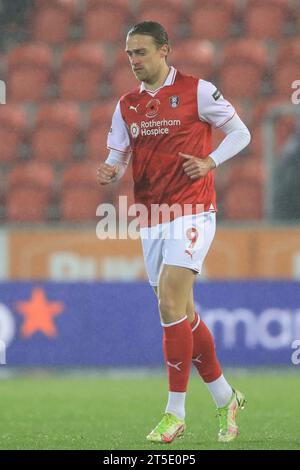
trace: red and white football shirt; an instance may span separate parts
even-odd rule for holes
[[[211,133],[212,126],[220,127],[232,118],[235,113],[233,106],[227,101],[223,97],[213,84],[181,73],[171,66],[170,72],[163,86],[154,91],[146,90],[143,84],[131,92],[122,96],[117,105],[112,121],[112,126],[108,136],[108,148],[132,155],[135,202],[146,206],[150,212],[151,204],[178,204],[182,205],[187,204],[203,204],[205,212],[216,207],[216,202],[214,184],[214,174],[211,170],[206,176],[196,180],[191,180],[184,172],[182,166],[185,160],[177,154],[180,152],[202,158],[206,158],[212,150]]]

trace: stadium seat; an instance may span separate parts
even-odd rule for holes
[[[96,172],[98,164],[93,162],[82,162],[73,165],[64,171],[62,183],[62,190],[60,204],[62,218],[69,221],[92,220],[96,220],[96,208],[105,199],[106,187],[97,185],[97,177]]]
[[[76,101],[90,101],[97,98],[99,91],[99,87],[104,61],[104,54],[103,49],[99,44],[83,42],[71,45],[63,52],[62,63],[58,79],[60,92],[60,97],[65,100]]]
[[[244,161],[242,156],[239,161],[234,161],[230,164],[226,179],[223,206],[223,216],[229,219],[242,220],[260,219],[263,215],[263,191],[265,178],[263,162],[259,162],[250,156]]]
[[[81,162],[72,165],[64,171],[63,176],[63,191],[67,188],[73,187],[85,187],[89,188],[96,185],[96,176],[97,164],[93,162]]]
[[[116,9],[116,5],[108,2],[98,2],[94,1],[87,4],[87,9],[84,15],[83,21],[84,31],[84,36],[86,40],[94,41],[111,42],[123,41],[125,29],[128,13],[127,8],[120,3]]]
[[[19,154],[20,145],[23,141],[26,132],[27,124],[27,118],[25,110],[20,106],[11,104],[7,104],[4,106],[0,106],[0,162],[12,162],[18,158]]]
[[[60,210],[61,218],[66,221],[75,221],[79,222],[84,221],[96,221],[96,209],[101,202],[107,202],[103,198],[103,191],[101,187],[97,187],[95,182],[95,187],[73,186],[65,189],[61,195],[60,206]]]
[[[215,56],[215,52],[213,44],[209,41],[193,39],[184,40],[179,42],[171,53],[170,58],[171,63],[185,73],[193,75],[205,79],[209,79],[212,75],[214,70]]]
[[[107,137],[110,125],[104,125],[95,126],[91,127],[87,132],[86,137],[86,154],[89,159],[97,161],[100,161],[102,156],[108,153],[107,148]]]
[[[289,16],[290,0],[248,0],[244,7],[244,20],[245,32],[248,37],[252,37],[256,39],[267,40],[281,39],[284,33],[285,26]]]
[[[76,140],[80,127],[80,111],[78,105],[73,103],[53,102],[45,105],[41,107],[37,115],[35,128],[32,137],[32,149],[34,157],[43,161],[50,161],[60,163],[64,163],[72,158],[72,147]]]
[[[39,101],[45,96],[50,79],[53,58],[51,50],[48,46],[41,44],[28,43],[17,47],[11,50],[8,54],[8,101]]]
[[[76,12],[76,0],[54,0],[46,2],[44,1],[35,3],[36,7],[33,14],[32,27],[33,40],[45,42],[49,44],[54,45],[61,43],[67,40],[72,20]]]
[[[288,41],[278,49],[278,52],[274,68],[273,79],[274,85],[277,93],[285,95],[289,99],[293,90],[291,87],[293,81],[299,79],[300,61],[300,39],[296,38]]]
[[[290,98],[281,95],[272,97],[261,101],[253,110],[253,127],[251,147],[257,152],[263,152],[262,125],[268,115],[272,110],[281,105],[290,105]],[[275,122],[274,134],[276,149],[280,150],[285,143],[288,137],[295,131],[296,121],[296,117],[291,114],[284,114],[278,116]]]
[[[13,168],[9,174],[8,181],[8,186],[10,190],[17,188],[25,188],[36,189],[43,193],[46,199],[50,197],[54,190],[54,183],[55,181],[53,169],[51,165],[44,163],[36,162],[32,162],[23,163],[18,165]]]
[[[263,218],[263,188],[260,183],[249,180],[242,180],[235,183],[225,191],[223,205],[223,214],[224,218],[232,220],[257,220]]]
[[[226,47],[224,51],[222,62],[219,67],[219,81],[221,90],[224,95],[236,98],[252,99],[260,95],[263,74],[267,65],[267,53],[265,45],[259,41],[242,39],[233,42]]]
[[[44,221],[47,217],[47,211],[48,205],[54,193],[54,174],[51,166],[34,162],[29,162],[24,164],[20,164],[12,169],[8,177],[7,206],[6,207],[7,217],[9,221]]]
[[[178,29],[179,25],[182,20],[182,16],[178,10],[170,7],[167,2],[160,3],[158,7],[156,4],[151,3],[145,4],[143,8],[139,9],[136,20],[136,22],[140,22],[150,20],[158,22],[163,25],[166,30],[171,41],[178,36]]]
[[[182,13],[184,9],[188,8],[188,6],[186,0],[164,0],[163,5],[170,9],[171,10],[175,10],[179,13]],[[138,8],[138,12],[142,11],[148,8],[149,6],[149,0],[139,0]],[[152,0],[151,5],[158,9],[162,6],[162,4],[160,0]]]
[[[8,221],[31,222],[39,222],[47,220],[47,208],[48,200],[44,193],[39,188],[23,186],[21,187],[16,186],[8,192],[6,204],[6,216]]]
[[[115,110],[117,103],[117,99],[114,99],[110,100],[104,101],[92,107],[90,111],[89,126],[89,127],[101,125],[106,124],[104,125],[110,126],[112,119],[113,114]]]
[[[129,64],[126,65],[116,66],[112,74],[111,81],[112,91],[112,95],[118,99],[124,94],[140,86],[140,84],[134,75]]]
[[[91,110],[88,128],[85,135],[86,149],[86,153],[88,158],[92,160],[98,161],[102,160],[105,155],[107,155],[107,137],[111,124],[112,118],[117,102],[115,99],[94,106]]]
[[[231,33],[231,26],[235,9],[235,0],[201,0],[201,4],[196,2],[195,2],[193,11],[190,18],[191,32],[191,37],[199,39],[206,39],[214,41],[220,41],[229,38]]]

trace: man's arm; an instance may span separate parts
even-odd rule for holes
[[[118,180],[123,176],[127,168],[131,155],[129,152],[128,154],[115,150],[110,150],[108,157],[104,163],[101,163],[97,171],[97,180],[100,185],[105,185]]]
[[[243,122],[236,113],[233,107],[221,94],[212,83],[203,80],[199,80],[198,90],[197,94],[199,119],[209,123],[215,128],[219,128],[227,135],[219,146],[205,158],[200,159],[190,155],[178,153],[184,159],[183,168],[186,174],[192,179],[196,179],[204,176],[211,170],[233,157],[249,144],[251,137],[250,132]]]
[[[227,135],[224,139],[214,151],[210,153],[210,157],[212,158],[215,163],[216,167],[228,160],[237,154],[243,149],[250,143],[251,137],[250,133],[248,129],[240,118],[236,113],[230,120],[219,128]]]
[[[118,102],[112,120],[112,125],[108,135],[107,146],[109,150],[109,154],[105,162],[100,164],[97,173],[97,180],[100,185],[106,185],[121,178],[126,171],[131,155],[130,140],[126,124],[123,119],[120,106],[120,102]]]

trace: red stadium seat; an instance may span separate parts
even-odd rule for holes
[[[263,151],[262,124],[265,120],[271,111],[280,105],[291,105],[289,97],[281,96],[275,96],[275,97],[262,100],[255,108],[253,112],[253,132],[251,146],[255,152],[259,152],[262,154]],[[294,133],[296,124],[296,118],[293,114],[278,115],[275,121],[274,134],[276,149],[280,151],[289,136]]]
[[[104,125],[110,126],[112,119],[113,114],[116,108],[117,102],[116,98],[111,100],[105,101],[92,107],[90,114],[89,125],[91,127],[106,124]]]
[[[127,9],[119,5],[118,9],[116,6],[109,2],[101,3],[95,1],[90,3],[84,15],[83,23],[84,27],[84,35],[86,40],[95,41],[115,42],[121,40],[123,41],[124,34],[124,30],[127,20]]]
[[[214,69],[215,57],[215,52],[213,44],[208,41],[203,41],[195,39],[188,39],[177,44],[173,52],[171,52],[170,59],[173,65],[181,70],[185,73],[197,76],[208,80],[212,75]]]
[[[8,101],[36,101],[40,100],[45,96],[50,77],[53,59],[51,49],[45,45],[40,44],[29,43],[17,47],[11,50],[8,55]]]
[[[96,210],[99,204],[104,201],[103,196],[103,189],[95,184],[95,187],[88,187],[78,186],[80,187],[73,186],[65,189],[61,197],[60,206],[61,218],[67,221],[96,221]]]
[[[8,192],[6,206],[6,216],[9,221],[36,222],[45,221],[47,218],[47,214],[48,200],[44,193],[39,188],[22,186],[21,188],[16,186]]]
[[[111,124],[113,114],[117,104],[116,100],[112,100],[95,106],[91,109],[89,125],[85,136],[86,142],[86,152],[88,157],[92,160],[98,161],[102,160],[105,155],[107,155],[107,137]]]
[[[281,39],[283,35],[285,26],[289,16],[290,0],[248,0],[244,8],[244,16],[245,32],[247,36],[257,39],[269,40]]]
[[[43,105],[40,109],[37,116],[36,125],[32,138],[32,149],[34,157],[40,160],[47,161],[58,162],[62,163],[69,160],[72,156],[73,145],[77,137],[80,127],[80,111],[78,105],[71,103],[55,102]]]
[[[44,194],[45,198],[48,199],[54,191],[54,183],[55,179],[53,170],[51,165],[43,163],[37,162],[26,162],[28,163],[18,165],[12,169],[9,175],[9,186],[10,190],[17,188],[24,188],[37,189],[40,193]]]
[[[160,1],[160,6],[150,3],[146,4],[143,8],[139,10],[137,17],[136,22],[149,21],[147,20],[155,21],[163,25],[166,30],[171,41],[178,35],[178,27],[182,19],[182,17],[179,11],[169,6],[168,3],[163,2],[162,4]]]
[[[213,41],[226,39],[230,37],[230,31],[235,9],[235,0],[201,0],[201,3],[195,2],[194,10],[191,15],[191,34],[193,38],[202,39],[208,39]]]
[[[224,218],[235,220],[249,220],[262,218],[263,214],[263,191],[265,179],[263,164],[252,158],[243,161],[241,156],[240,161],[231,163],[226,181],[223,204],[223,212]]]
[[[59,78],[60,97],[65,100],[76,101],[90,101],[97,98],[99,91],[99,87],[104,61],[104,54],[103,49],[99,44],[82,42],[72,45],[65,50],[62,59],[62,63]]]
[[[219,69],[219,79],[220,87],[224,95],[239,98],[250,99],[259,96],[263,74],[267,64],[267,53],[265,45],[259,41],[242,39],[229,44],[225,49],[222,62]]]
[[[98,165],[90,162],[84,162],[73,165],[64,172],[60,205],[62,218],[69,221],[92,220],[96,220],[96,209],[99,204],[105,200],[106,188],[97,185],[96,171]]]
[[[27,125],[27,118],[25,110],[19,106],[11,104],[7,104],[4,106],[0,106],[0,162],[11,162],[18,158],[20,146],[24,138]]]
[[[76,0],[54,0],[46,2],[44,1],[40,2],[36,2],[36,9],[33,15],[32,26],[33,38],[37,41],[41,41],[53,45],[64,42],[68,37],[72,20],[76,12]]]
[[[140,86],[140,82],[136,79],[131,69],[131,67],[128,63],[128,65],[124,65],[119,67],[115,67],[112,77],[112,95],[119,99],[123,94],[127,93]]]
[[[263,188],[260,183],[249,180],[240,180],[227,189],[224,195],[223,215],[225,219],[236,220],[255,220],[263,218]]]
[[[108,153],[107,146],[107,137],[109,129],[109,125],[101,125],[97,126],[93,126],[87,131],[86,138],[86,153],[88,158],[92,160],[99,161],[103,158],[102,157]]]
[[[96,176],[97,166],[95,163],[87,162],[80,162],[73,165],[65,170],[63,176],[63,190],[70,187],[76,187],[83,186],[88,188],[92,187],[96,185]]]
[[[300,61],[300,39],[297,38],[292,40],[288,41],[284,45],[280,47],[278,51],[276,63],[275,63],[273,80],[277,93],[285,95],[289,99],[293,91],[291,85],[293,81],[299,79]]]
[[[111,6],[112,3],[111,0],[85,0],[86,10],[97,7],[106,7],[107,5]],[[127,10],[129,7],[128,2],[129,4],[128,0],[114,0],[113,2],[114,6],[116,9],[120,9]]]
[[[182,13],[184,9],[188,8],[188,6],[186,0],[164,0],[163,5],[170,9],[171,10],[175,10],[179,13]],[[138,9],[139,8],[138,12],[142,11],[148,8],[149,6],[149,0],[140,0]],[[161,8],[162,4],[160,0],[152,0],[151,5],[157,9]]]

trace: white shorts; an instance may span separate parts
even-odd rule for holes
[[[146,269],[148,275],[149,281],[152,286],[157,286],[160,271],[162,264],[184,267],[191,269],[197,273],[201,272],[203,262],[213,240],[216,228],[216,215],[213,211],[179,217],[171,222],[159,224],[153,227],[147,227],[141,228],[140,233]]]

